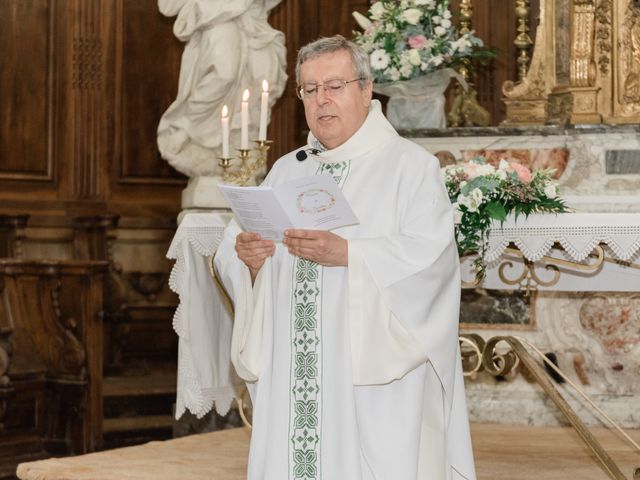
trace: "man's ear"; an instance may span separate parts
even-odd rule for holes
[[[370,105],[372,98],[372,82],[370,79],[362,90],[362,93],[364,101],[364,106],[368,108]]]

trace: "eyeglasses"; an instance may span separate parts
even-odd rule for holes
[[[339,96],[346,88],[347,84],[365,79],[363,78],[357,78],[352,80],[347,81],[339,79],[333,79],[323,83],[311,83],[302,85],[297,88],[297,95],[300,100],[309,100],[315,98],[321,86],[326,94],[331,97]]]

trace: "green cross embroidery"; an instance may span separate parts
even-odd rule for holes
[[[321,478],[320,467],[321,409],[320,405],[322,388],[321,383],[322,353],[321,328],[322,282],[323,268],[312,261],[296,257],[294,269],[293,309],[291,344],[292,348],[290,416],[290,478],[297,480],[317,480]],[[350,161],[331,164],[320,164],[316,174],[330,173],[338,184],[342,187],[350,167]]]

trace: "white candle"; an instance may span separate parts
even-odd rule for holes
[[[261,105],[260,116],[259,131],[258,140],[262,141],[266,140],[267,121],[268,111],[268,100],[269,96],[268,87],[268,82],[265,80],[263,80],[262,85],[263,90],[261,96]]]
[[[241,136],[240,149],[248,150],[249,146],[248,141],[248,124],[249,122],[248,107],[249,91],[250,90],[246,89],[243,94],[242,98],[241,107]]]
[[[222,131],[222,158],[229,158],[229,122],[228,109],[225,104],[222,109],[221,123]]]

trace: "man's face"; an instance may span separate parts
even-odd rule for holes
[[[315,95],[304,97],[303,101],[307,123],[314,136],[328,149],[333,149],[344,143],[360,128],[367,116],[372,94],[372,86],[370,81],[364,89],[359,88],[359,82],[352,82],[347,84],[343,90],[337,93],[326,92],[322,86],[318,90]],[[349,51],[341,50],[310,59],[302,64],[300,70],[301,85],[309,85],[318,84],[337,79],[347,81],[356,79]]]

